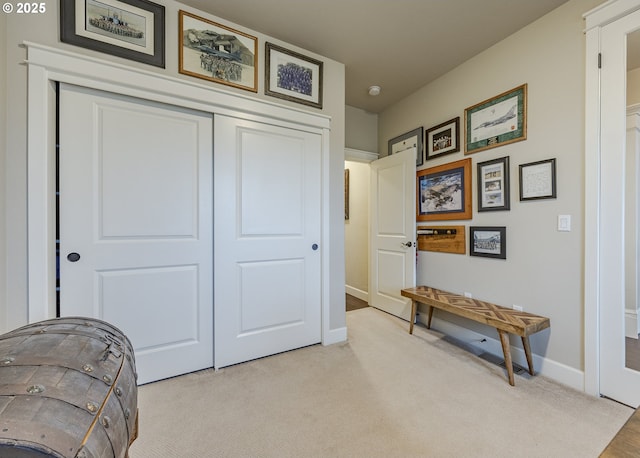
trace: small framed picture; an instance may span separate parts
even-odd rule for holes
[[[460,117],[456,117],[439,125],[426,130],[426,160],[432,159],[444,155],[460,151],[459,140]]]
[[[265,94],[287,100],[322,109],[323,101],[323,62],[311,58],[268,42],[265,45]]]
[[[179,72],[183,74],[238,88],[250,91],[257,92],[257,38],[252,36],[187,12],[179,10]]]
[[[470,256],[486,257],[500,259],[506,259],[506,227],[484,227],[470,226]]]
[[[465,109],[465,154],[474,153],[516,142],[526,140],[527,128],[527,83],[505,92]]]
[[[388,155],[395,154],[410,149],[415,151],[416,157],[416,165],[418,166],[423,164],[423,127],[420,127],[389,140],[388,147]]]
[[[471,184],[471,158],[461,160],[423,170],[417,172],[417,208],[416,221],[453,220],[472,219]]]
[[[165,68],[165,7],[147,0],[60,0],[60,38],[63,42],[100,52],[159,67]]]
[[[519,187],[521,201],[556,198],[556,158],[519,165],[519,176],[520,182]]]
[[[477,164],[477,187],[478,212],[509,210],[510,206],[509,158],[509,156],[483,162]]]

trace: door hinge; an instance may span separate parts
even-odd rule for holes
[[[598,53],[598,68],[601,69],[602,67],[602,54],[600,53]]]

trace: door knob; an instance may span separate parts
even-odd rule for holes
[[[412,247],[413,243],[414,242],[409,241],[405,243],[401,243],[402,246],[405,247]]]
[[[71,262],[76,262],[80,259],[80,255],[79,254],[75,252],[72,252],[67,255],[67,260]]]
[[[312,245],[312,248],[315,252],[318,248],[318,244],[313,243],[315,244]]]

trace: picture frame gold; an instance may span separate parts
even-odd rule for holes
[[[185,11],[179,10],[179,19],[178,47],[179,53],[179,73],[237,88],[254,92],[258,92],[258,41],[256,37],[209,20]]]
[[[474,153],[520,141],[527,140],[527,83],[497,95],[465,109],[465,154]]]

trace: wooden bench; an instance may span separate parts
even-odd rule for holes
[[[427,327],[430,329],[434,307],[496,328],[499,335],[502,347],[510,385],[515,385],[508,333],[521,336],[530,374],[534,375],[533,361],[528,336],[549,327],[551,322],[548,318],[504,307],[426,286],[419,286],[401,290],[401,295],[412,300],[412,305],[409,331],[412,335],[417,309],[417,303],[428,305],[428,316]]]

